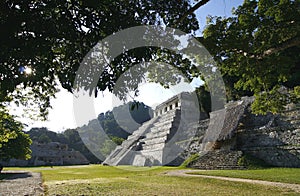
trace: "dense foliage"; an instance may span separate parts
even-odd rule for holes
[[[76,72],[84,56],[98,41],[116,32],[126,28],[144,24],[151,25],[165,25],[169,27],[174,27],[191,34],[200,28],[193,12],[210,0],[197,1],[193,7],[193,2],[185,0],[179,2],[175,0],[169,1],[138,1],[134,0],[126,1],[72,1],[66,0],[56,1],[28,0],[19,2],[11,0],[1,1],[0,44],[0,77],[0,102],[7,101],[12,99],[17,103],[30,105],[34,99],[41,113],[45,117],[50,106],[50,98],[57,90],[56,77],[64,88],[72,92]],[[204,39],[200,39],[215,57],[227,85],[227,93],[228,99],[236,99],[244,95],[255,95],[257,99],[253,105],[253,109],[258,113],[263,113],[267,111],[278,112],[286,102],[293,100],[297,97],[300,73],[299,62],[300,27],[299,22],[300,14],[299,7],[299,1],[285,0],[245,0],[243,4],[234,11],[234,16],[226,18],[216,17],[211,17],[204,32]],[[120,75],[127,71],[132,65],[147,61],[152,58],[172,64],[189,77],[196,77],[195,69],[191,69],[190,63],[179,56],[166,51],[153,48],[145,48],[131,51],[126,51],[107,66],[99,79],[95,93],[107,89],[112,91]],[[291,96],[286,96],[282,86],[286,86]],[[26,87],[28,93],[23,93]],[[131,84],[127,83],[129,89]],[[117,94],[122,97],[122,93]]]
[[[227,94],[229,99],[237,99],[241,96],[254,94],[256,99],[252,107],[253,111],[257,113],[274,112],[279,112],[287,102],[299,100],[300,72],[300,1],[278,0],[263,0],[257,1],[249,0],[245,0],[243,4],[234,11],[234,16],[229,18],[211,17],[204,32],[204,42],[214,56],[219,65],[219,68],[223,74],[224,79],[227,85]]]
[[[7,0],[0,2],[0,93],[0,102],[6,101],[9,96],[13,96],[14,101],[28,104],[28,98],[32,98],[38,106],[42,114],[46,115],[50,105],[49,98],[55,94],[57,86],[57,77],[63,88],[73,92],[72,88],[76,72],[83,58],[87,53],[96,43],[109,35],[126,28],[144,24],[151,25],[155,25],[164,24],[170,26],[176,25],[176,27],[186,32],[191,32],[198,29],[198,23],[195,16],[192,12],[182,19],[179,18],[190,9],[191,6],[189,1],[184,0],[179,2],[177,0],[165,1],[132,0],[126,1],[114,1],[106,0],[102,1],[81,0],[77,1],[73,0],[29,0],[21,1]],[[119,58],[117,61],[107,67],[107,71],[104,72],[99,80],[97,90],[112,89],[120,74],[127,70],[131,65],[132,61],[127,63],[128,58]],[[135,51],[139,57],[135,61],[136,64],[148,55],[139,51]],[[26,94],[21,94],[25,87],[30,92]],[[28,74],[28,70],[32,70],[32,73]],[[13,92],[18,94],[12,95]]]
[[[198,29],[198,24],[195,15],[191,9],[191,2],[184,0],[179,2],[175,0],[167,1],[157,1],[139,0],[119,1],[103,0],[99,1],[85,0],[26,0],[22,1],[6,0],[0,2],[0,107],[5,102],[14,101],[17,105],[21,104],[27,107],[36,106],[37,113],[33,115],[33,111],[25,112],[29,116],[46,118],[50,104],[50,97],[54,97],[57,90],[58,81],[63,87],[71,92],[76,72],[84,56],[98,41],[120,30],[139,25],[157,25],[164,24],[168,26],[175,26],[187,32],[192,32]],[[125,54],[107,67],[101,76],[95,91],[108,89],[112,90],[119,76],[131,66],[132,58],[126,58],[130,54]],[[143,61],[146,56],[151,57],[149,50],[137,50],[130,53],[137,57],[135,63]],[[44,135],[38,138],[46,143],[50,139]],[[209,1],[205,0],[198,3],[197,8]],[[11,136],[1,133],[5,141]]]
[[[23,125],[19,122],[14,119],[14,117],[9,114],[5,109],[1,108],[0,109],[0,160],[5,160],[13,158],[20,159],[28,159],[30,158],[31,150],[30,151],[31,140],[27,134],[26,134],[22,131],[23,127]]]

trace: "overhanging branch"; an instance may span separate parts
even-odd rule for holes
[[[259,60],[260,60],[270,55],[274,54],[292,47],[296,46],[300,47],[300,37],[297,37],[290,39],[287,41],[274,47],[270,48],[259,54],[251,53],[249,53],[240,49],[236,49],[234,48],[230,50],[228,50],[237,54],[247,56],[252,59],[255,58]]]
[[[289,48],[296,46],[300,46],[300,38],[298,37],[294,37],[296,38],[293,38],[277,46],[278,47],[271,48],[267,50],[263,53],[263,57],[276,53]]]
[[[177,22],[176,21],[177,25],[176,23],[177,26],[182,23],[182,22],[187,16],[191,14],[199,8],[209,2],[211,0],[202,0],[200,1],[190,9],[186,12],[185,12],[183,16],[179,18]]]

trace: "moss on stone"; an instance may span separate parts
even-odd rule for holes
[[[188,157],[180,166],[180,167],[185,168],[192,164],[193,162],[199,159],[200,155],[197,153],[195,154],[193,154]]]

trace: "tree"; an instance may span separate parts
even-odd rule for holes
[[[13,119],[15,118],[9,114],[5,109],[1,108],[0,109],[0,154],[1,160],[7,160],[12,158],[21,159],[29,159],[30,157],[31,152],[30,147],[32,141],[31,140],[29,136],[22,131],[23,127],[23,125],[19,122]]]
[[[100,124],[104,131],[111,139],[115,137],[117,138],[121,138],[125,139],[134,131],[139,128],[140,125],[147,121],[151,119],[150,113],[151,115],[152,111],[153,110],[142,102],[133,103],[135,102],[129,102],[129,103],[114,107],[112,111],[108,111],[104,113],[100,113],[97,118]],[[93,123],[89,123],[88,127],[87,128],[94,124]]]
[[[34,127],[36,128],[32,128],[27,132],[32,140],[38,142],[42,143],[57,142],[64,143],[66,142],[66,138],[60,134],[58,134],[49,130],[47,129],[49,128],[43,127],[38,128]]]
[[[142,24],[158,25],[163,24],[170,27],[178,28],[188,33],[192,33],[200,28],[193,12],[210,1],[208,0],[198,0],[194,5],[189,0],[153,1],[142,0],[116,1],[107,0],[95,2],[91,0],[80,1],[67,0],[55,1],[41,0],[34,1],[30,0],[18,2],[10,0],[0,2],[0,66],[0,102],[11,101],[28,105],[29,100],[34,100],[44,118],[50,105],[50,97],[55,95],[57,91],[57,80],[66,89],[72,92],[75,75],[81,61],[85,55],[99,40],[120,30]],[[277,0],[267,0],[253,1],[247,0],[233,13],[237,16],[226,18],[212,18],[204,33],[204,42],[214,55],[216,60],[220,63],[220,68],[228,85],[228,98],[235,99],[245,94],[253,94],[257,97],[256,106],[258,112],[263,112],[267,109],[277,112],[273,109],[264,105],[274,105],[278,98],[283,101],[278,102],[279,109],[288,100],[294,99],[296,93],[292,92],[291,97],[285,98],[279,90],[283,84],[291,89],[299,85],[299,35],[299,1]],[[127,71],[133,63],[140,63],[162,51],[154,48],[148,48],[126,52],[109,65],[99,79],[95,93],[107,89],[112,90],[120,75]],[[194,70],[190,70],[189,62],[177,61],[176,55],[158,55],[169,60],[188,76],[196,76]],[[26,87],[28,93],[22,94]]]
[[[190,2],[186,0],[155,1],[141,0],[117,1],[105,0],[96,2],[91,0],[81,0],[77,1],[73,0],[30,0],[20,1],[9,0],[0,2],[0,60],[0,102],[14,99],[15,102],[29,105],[29,100],[34,100],[43,116],[47,116],[47,110],[50,106],[50,101],[49,97],[54,96],[57,91],[56,77],[63,87],[71,92],[76,72],[83,58],[90,49],[100,40],[113,33],[126,28],[144,24],[151,25],[158,25],[163,23],[168,26],[175,26],[188,33],[195,31],[199,28],[195,15],[191,11],[192,7]],[[122,63],[125,58],[119,58],[120,62],[115,62],[107,68],[113,72],[104,72],[99,81],[97,86],[97,90],[112,89],[119,75],[125,71],[130,67],[130,63]],[[25,87],[29,93],[23,94]],[[204,4],[209,1],[205,0],[201,3]],[[136,51],[133,53],[140,53]]]
[[[41,134],[37,140],[38,143],[41,143],[46,144],[51,142],[51,140],[46,134],[42,134],[42,136]]]
[[[252,106],[254,113],[265,113],[269,111],[275,113],[281,111],[284,105],[291,101],[296,101],[300,98],[297,93],[300,83],[300,1],[278,0],[261,0],[259,1],[245,0],[242,6],[240,6],[233,12],[234,16],[229,18],[213,17],[209,18],[207,27],[204,31],[204,42],[218,63],[219,68],[222,72],[230,93],[230,98],[234,99],[244,95],[254,94],[256,99]]]

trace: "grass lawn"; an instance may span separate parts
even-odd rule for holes
[[[243,178],[259,180],[264,180],[269,181],[280,182],[291,183],[300,184],[300,168],[271,168],[267,169],[247,170],[213,170],[199,171],[191,172],[191,174],[201,174],[206,175],[221,176],[239,178]]]
[[[254,195],[297,195],[288,189],[245,183],[232,182],[213,179],[209,179],[193,177],[177,177],[164,175],[164,173],[170,170],[179,168],[164,167],[150,168],[141,168],[126,166],[115,167],[95,165],[88,165],[90,166],[59,167],[13,168],[5,168],[12,170],[27,170],[37,172],[41,172],[43,176],[44,184],[46,187],[47,195],[181,195]]]

